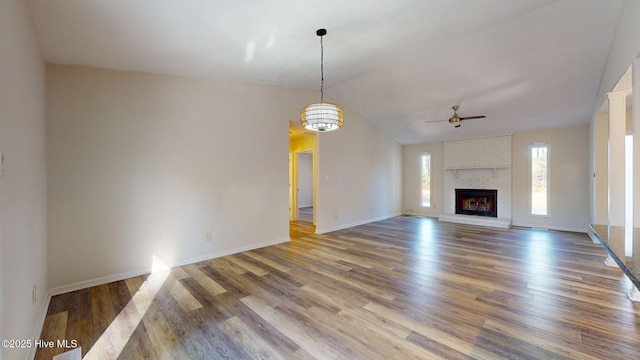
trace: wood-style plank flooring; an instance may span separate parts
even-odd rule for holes
[[[291,224],[292,242],[206,261],[166,271],[107,284],[52,297],[42,335],[43,340],[76,339],[83,348],[84,359],[472,359],[640,359],[640,305],[625,298],[630,285],[619,269],[604,266],[605,251],[583,234],[525,229],[504,230],[446,223],[429,218],[398,217],[322,235],[313,234],[313,225],[303,215],[301,221]],[[35,359],[49,359],[64,349],[39,349]]]

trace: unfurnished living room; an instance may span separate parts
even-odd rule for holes
[[[0,13],[0,359],[640,359],[640,229],[640,169],[640,91],[640,24],[640,0],[355,0],[351,1],[163,0],[1,0]]]

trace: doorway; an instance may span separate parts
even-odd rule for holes
[[[290,221],[307,220],[313,222],[314,206],[314,160],[313,151],[301,151],[290,154],[290,185],[289,189],[290,193]]]
[[[314,168],[314,155],[313,151],[300,151],[290,154],[290,238],[293,239],[302,237],[315,232],[315,215]]]
[[[307,230],[315,231],[315,217],[317,212],[316,199],[316,194],[317,190],[316,183],[318,163],[316,150],[317,142],[316,134],[301,127],[299,123],[290,121],[289,128],[289,209],[290,227],[298,227],[302,226]]]
[[[303,220],[313,222],[314,205],[313,198],[313,151],[297,152],[297,200],[298,220]]]

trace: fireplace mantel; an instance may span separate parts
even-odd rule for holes
[[[493,172],[493,176],[495,179],[498,175],[497,174],[499,169],[508,169],[511,167],[501,166],[495,166],[487,165],[485,166],[465,166],[447,167],[443,168],[444,171],[448,170],[453,171],[453,174],[454,178],[458,178],[458,171],[467,170],[480,170],[485,169],[494,171]]]

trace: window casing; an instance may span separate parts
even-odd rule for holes
[[[421,206],[426,207],[431,207],[431,157],[430,153],[422,153],[421,156]]]
[[[538,216],[549,216],[549,146],[545,143],[536,143],[531,145],[530,150],[530,171],[531,175],[530,182],[530,214]]]

